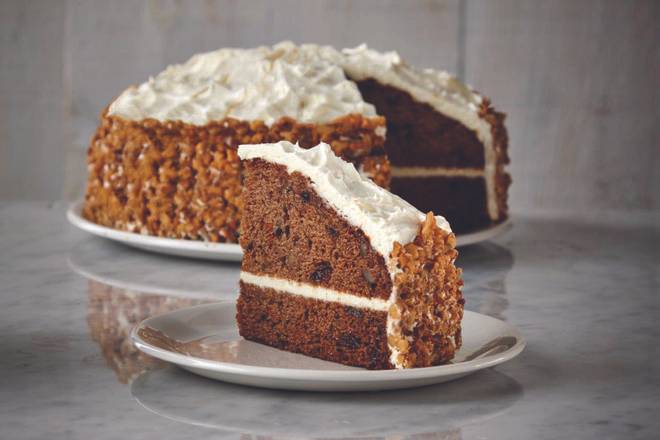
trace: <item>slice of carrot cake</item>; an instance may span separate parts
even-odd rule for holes
[[[249,340],[343,364],[374,369],[425,367],[450,361],[461,344],[461,322],[463,311],[460,271],[454,264],[457,254],[454,235],[444,218],[422,213],[411,205],[360,175],[353,166],[334,155],[330,147],[324,143],[307,150],[284,141],[267,145],[241,145],[238,152],[244,166],[243,214],[240,241],[244,254],[241,270],[237,317],[240,334]]]

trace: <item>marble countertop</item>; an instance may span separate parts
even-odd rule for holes
[[[660,424],[660,216],[652,214],[566,215],[514,214],[512,230],[491,242],[461,249],[459,264],[464,267],[466,308],[512,322],[526,334],[528,347],[516,360],[458,381],[419,389],[379,393],[327,394],[272,391],[229,385],[200,378],[137,353],[127,339],[131,326],[147,316],[197,303],[235,298],[239,265],[178,259],[141,252],[79,232],[65,222],[65,203],[0,203],[0,438],[99,439],[124,438],[237,438],[244,439],[335,438],[404,439],[579,438],[659,438]]]

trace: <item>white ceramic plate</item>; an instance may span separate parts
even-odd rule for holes
[[[449,381],[510,360],[523,350],[525,342],[520,332],[514,327],[500,320],[466,310],[463,322],[463,344],[452,363],[435,367],[401,370],[384,370],[374,371],[346,366],[280,350],[242,339],[238,334],[235,316],[235,301],[197,306],[179,310],[145,320],[132,331],[131,338],[138,349],[152,356],[175,364],[194,373],[210,378],[233,383],[269,388],[317,391],[367,391],[409,388]]]
[[[134,247],[158,253],[193,258],[227,261],[242,261],[242,250],[238,244],[213,243],[189,240],[164,238],[123,231],[99,225],[85,219],[81,216],[83,200],[73,203],[67,212],[67,219],[75,226],[89,233]],[[490,228],[467,234],[457,235],[457,246],[466,246],[489,240],[507,230],[510,226],[510,219]]]

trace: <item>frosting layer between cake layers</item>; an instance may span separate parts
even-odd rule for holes
[[[241,271],[240,276],[240,280],[246,283],[265,288],[300,296],[305,298],[338,303],[347,306],[385,312],[389,307],[389,300],[359,296],[353,294],[332,289],[275,277],[264,275],[257,275],[245,271]]]
[[[406,178],[409,177],[484,177],[484,170],[476,168],[459,168],[437,167],[399,167],[391,166],[391,171],[392,177]]]

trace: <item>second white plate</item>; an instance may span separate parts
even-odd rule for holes
[[[123,231],[99,225],[85,219],[81,214],[84,201],[80,200],[71,205],[67,213],[67,217],[71,224],[86,232],[130,246],[157,253],[192,258],[227,261],[242,261],[242,250],[238,244],[214,243],[191,240],[165,238]],[[507,230],[510,226],[510,221],[508,220],[502,223],[483,230],[457,236],[457,246],[466,246],[489,240]]]
[[[132,331],[131,338],[138,349],[152,356],[175,364],[199,375],[227,382],[268,388],[316,391],[370,391],[408,388],[450,381],[512,359],[522,351],[525,345],[524,338],[516,328],[503,321],[466,310],[462,325],[463,345],[450,364],[425,368],[398,370],[369,370],[346,366],[276,349],[271,347],[242,339],[237,332],[235,301],[197,306],[179,310],[145,320]]]

